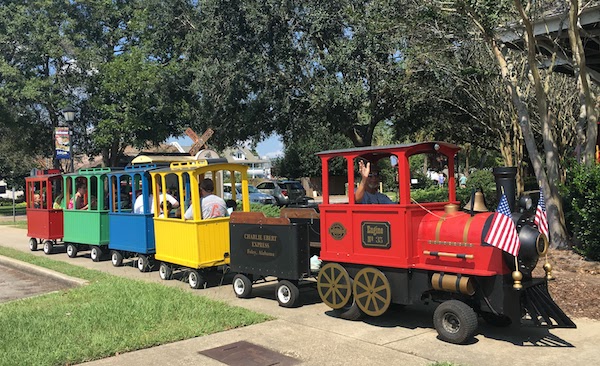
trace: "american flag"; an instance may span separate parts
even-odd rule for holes
[[[500,249],[509,253],[514,256],[517,256],[520,248],[520,243],[517,231],[511,215],[510,208],[506,197],[503,193],[498,206],[497,211],[494,215],[491,227],[484,241]]]
[[[546,207],[544,197],[542,189],[540,187],[540,195],[536,211],[534,222],[538,227],[539,232],[544,234],[548,237],[548,224],[547,220]]]

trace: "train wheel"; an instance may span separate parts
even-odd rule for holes
[[[351,299],[348,304],[344,308],[340,309],[341,312],[339,316],[343,319],[354,321],[359,320],[363,318],[365,314],[360,308],[354,299]]]
[[[116,250],[112,250],[111,253],[111,261],[114,267],[118,267],[122,265],[123,260],[123,256],[120,252]]]
[[[367,267],[360,270],[356,275],[353,282],[353,295],[356,303],[361,310],[366,314],[370,316],[380,316],[388,309],[391,302],[391,290],[389,282],[384,274],[378,269],[371,267]]]
[[[52,253],[53,249],[54,246],[52,241],[50,240],[46,240],[44,243],[43,250],[46,255],[48,255]]]
[[[247,298],[251,295],[252,289],[252,283],[250,279],[246,275],[242,274],[235,274],[233,281],[233,287],[236,297],[241,298]]]
[[[172,269],[169,265],[165,263],[161,263],[159,269],[159,275],[162,280],[168,280],[172,279],[173,270]]]
[[[78,250],[77,246],[69,243],[67,246],[66,251],[67,255],[71,258],[75,258],[77,256]]]
[[[333,309],[340,309],[347,305],[352,294],[352,283],[349,275],[345,268],[337,263],[328,263],[320,269],[317,280],[317,290],[322,301],[328,306]]]
[[[280,306],[289,308],[296,307],[299,302],[299,291],[298,287],[291,282],[287,280],[281,280],[278,284],[276,290],[276,297]]]
[[[103,255],[102,250],[99,246],[92,246],[91,249],[90,255],[92,260],[95,262],[99,262],[102,256]]]
[[[147,256],[141,254],[138,256],[137,265],[137,266],[140,272],[144,272],[148,271],[149,267],[149,261]]]
[[[29,243],[29,247],[30,251],[37,251],[38,247],[38,243],[36,238],[30,238]]]
[[[206,281],[204,277],[201,275],[195,270],[190,270],[188,276],[188,282],[191,288],[196,289],[202,288],[206,285]]]
[[[456,344],[461,344],[469,340],[474,336],[477,326],[477,315],[469,305],[457,300],[449,300],[440,304],[435,310],[433,319],[435,328],[440,338],[445,341]]]

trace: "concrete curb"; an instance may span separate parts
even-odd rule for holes
[[[41,267],[28,263],[16,260],[12,258],[7,257],[0,255],[0,264],[10,267],[14,269],[21,270],[30,273],[34,273],[41,276],[47,276],[71,286],[81,286],[90,283],[86,280],[85,280],[69,276],[46,268]]]

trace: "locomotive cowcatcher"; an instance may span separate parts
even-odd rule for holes
[[[536,279],[533,273],[539,258],[546,254],[548,243],[546,236],[538,231],[533,221],[534,211],[524,209],[516,213],[514,168],[502,168],[495,172],[497,189],[506,192],[521,244],[517,259],[484,241],[494,218],[494,212],[460,212],[456,198],[455,159],[459,146],[442,142],[424,142],[380,147],[374,146],[321,152],[323,202],[320,206],[321,242],[320,258],[323,262],[317,280],[317,288],[322,301],[333,309],[338,309],[342,318],[355,320],[363,315],[378,316],[383,315],[392,303],[406,305],[433,302],[439,303],[434,313],[433,322],[440,339],[453,343],[464,343],[473,337],[477,329],[478,315],[491,324],[498,325],[575,328],[574,324],[550,297],[547,286],[548,273],[551,267],[545,265],[546,275]],[[386,164],[396,172],[397,198],[396,204],[357,204],[352,193],[358,164],[361,159],[370,162],[371,166]],[[411,177],[411,166],[427,164],[447,173],[447,187],[439,188],[448,195],[444,202],[417,202],[411,195],[411,185],[416,183]],[[339,177],[329,177],[330,165],[342,163],[347,169],[348,204],[334,203],[329,196],[335,189],[333,182],[339,183]]]

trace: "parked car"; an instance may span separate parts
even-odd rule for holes
[[[276,199],[271,195],[260,192],[257,188],[251,185],[248,185],[249,195],[249,199],[251,203],[268,204],[277,204]],[[226,200],[233,198],[232,193],[232,188],[230,183],[225,183],[223,188],[224,192],[223,198]],[[242,187],[240,183],[236,183],[236,200],[242,200]]]
[[[281,206],[288,205],[305,199],[306,192],[301,183],[302,182],[289,180],[283,181],[276,181],[272,180],[270,181],[263,181],[257,185],[257,189],[262,192],[273,196],[277,200],[277,204]]]

